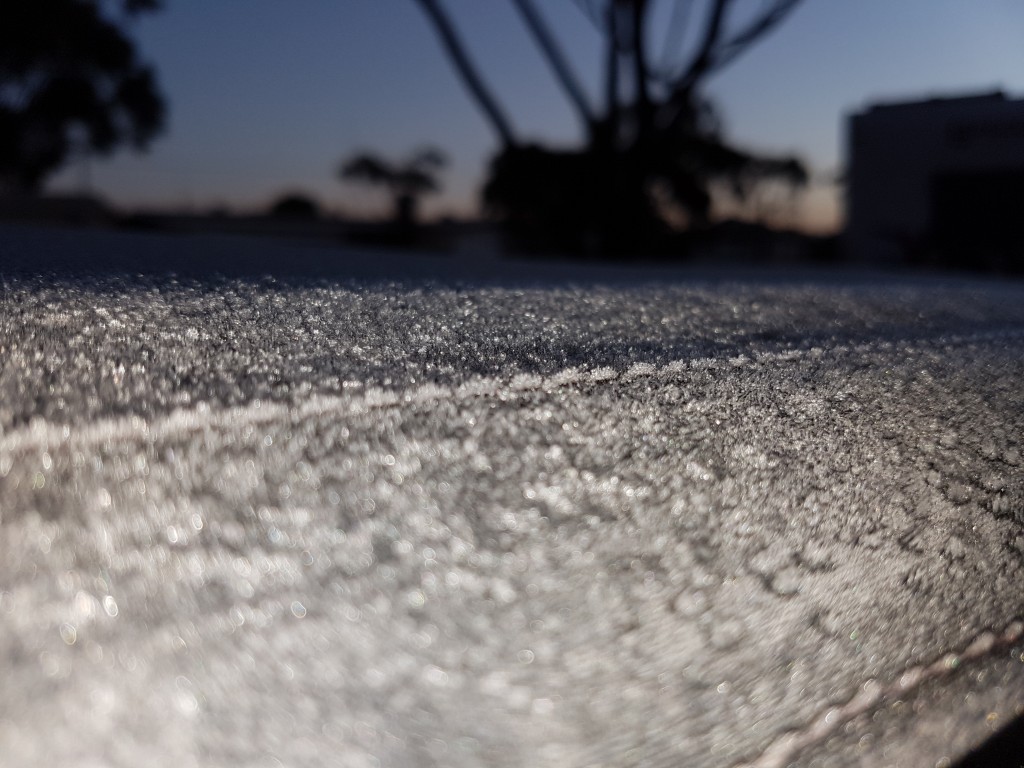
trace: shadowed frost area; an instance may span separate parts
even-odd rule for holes
[[[0,301],[0,751],[9,765],[207,766],[655,766],[948,764],[1020,714],[1024,695],[1024,386],[1024,288],[979,282],[674,282],[657,285],[513,287],[101,277],[56,280],[8,276]]]

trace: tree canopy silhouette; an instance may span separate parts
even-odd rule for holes
[[[300,192],[291,192],[283,195],[274,200],[269,209],[269,215],[274,218],[304,221],[314,220],[320,217],[320,205],[310,196]]]
[[[403,162],[394,163],[369,152],[356,153],[343,162],[339,168],[339,176],[344,180],[350,180],[385,187],[392,194],[394,202],[394,219],[399,225],[412,226],[416,219],[416,202],[421,195],[440,190],[437,174],[447,164],[447,157],[439,150],[427,147],[417,151]]]
[[[502,147],[493,161],[483,197],[487,208],[519,231],[567,248],[636,249],[657,240],[669,222],[702,227],[710,217],[713,187],[741,199],[755,186],[771,178],[799,186],[808,180],[804,165],[795,157],[763,157],[730,145],[724,138],[721,121],[703,90],[709,76],[730,64],[782,22],[801,0],[763,0],[758,10],[731,0],[673,0],[661,22],[667,20],[661,55],[655,56],[651,49],[655,0],[576,0],[578,6],[602,38],[605,54],[601,104],[587,93],[563,49],[531,0],[511,0],[580,121],[587,139],[579,150],[555,151],[520,140],[509,117],[481,77],[441,0],[417,0],[435,29],[451,61],[499,137]]]
[[[122,27],[129,16],[158,9],[159,0],[122,0],[120,19],[107,18],[102,0],[31,0],[0,3],[0,190],[33,192],[77,150],[105,154],[125,144],[143,149],[164,127],[165,107],[152,69],[140,61],[134,45]]]

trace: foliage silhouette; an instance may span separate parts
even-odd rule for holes
[[[404,162],[396,164],[369,152],[356,153],[343,161],[339,168],[339,175],[342,179],[386,187],[393,197],[394,205],[393,211],[394,221],[399,227],[412,228],[416,225],[417,203],[420,196],[440,190],[437,174],[447,163],[447,158],[440,150],[428,147],[417,151]]]
[[[307,221],[318,219],[320,215],[320,207],[314,199],[305,194],[296,192],[286,194],[276,199],[269,208],[269,214],[272,218]]]
[[[142,150],[164,127],[165,109],[153,70],[139,60],[134,45],[121,26],[128,17],[159,8],[158,0],[123,0],[121,20],[106,18],[100,0],[32,0],[28,2],[6,2],[0,5],[0,191],[33,192],[76,151],[108,154],[125,143]]]
[[[487,210],[508,224],[523,244],[574,250],[614,252],[655,248],[670,241],[671,225],[695,228],[708,224],[714,190],[743,200],[751,189],[769,179],[797,187],[807,182],[805,166],[795,157],[763,157],[731,146],[723,136],[721,122],[702,90],[709,76],[726,66],[781,23],[801,0],[766,0],[758,11],[740,17],[735,0],[709,0],[703,6],[703,22],[695,35],[687,35],[688,10],[695,0],[675,0],[662,57],[656,63],[650,51],[655,0],[581,0],[577,2],[601,35],[605,50],[604,107],[595,107],[532,0],[512,0],[585,130],[586,140],[579,150],[556,151],[520,140],[503,108],[484,83],[440,0],[417,0],[433,25],[449,57],[501,140],[501,148],[492,162],[483,197]]]

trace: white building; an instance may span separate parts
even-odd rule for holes
[[[850,256],[858,261],[941,263],[1024,269],[1024,99],[1008,99],[1002,92],[971,96],[875,105],[848,118],[847,210],[846,245]]]

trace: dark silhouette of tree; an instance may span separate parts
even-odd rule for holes
[[[578,151],[554,151],[519,139],[508,116],[481,77],[439,0],[417,0],[434,26],[455,67],[501,139],[502,147],[492,163],[483,198],[488,209],[520,232],[562,247],[606,250],[637,249],[661,238],[669,222],[697,228],[709,222],[713,189],[741,198],[765,180],[781,180],[797,186],[807,182],[807,173],[799,159],[762,157],[732,146],[725,139],[718,116],[703,92],[708,77],[731,63],[784,20],[800,0],[763,0],[759,10],[733,0],[673,0],[661,55],[655,58],[651,51],[654,0],[576,0],[603,39],[605,52],[603,107],[596,106],[573,71],[572,66],[532,0],[511,0],[584,127],[586,141]],[[704,14],[694,35],[688,31],[699,4]]]
[[[276,199],[270,206],[269,213],[272,218],[306,221],[314,220],[320,217],[320,207],[314,199],[305,194],[296,192],[286,194]]]
[[[344,179],[388,188],[394,200],[394,221],[401,227],[415,227],[417,215],[417,200],[424,194],[439,191],[440,187],[436,175],[448,161],[442,152],[433,148],[423,148],[402,163],[394,164],[372,153],[364,152],[358,153],[343,161],[339,169],[339,176]]]
[[[120,19],[107,18],[101,0],[14,0],[0,4],[0,190],[33,192],[76,151],[106,154],[125,144],[142,149],[163,129],[165,110],[153,70],[140,61],[133,44],[122,27],[129,16],[158,9],[159,0],[122,0]]]

